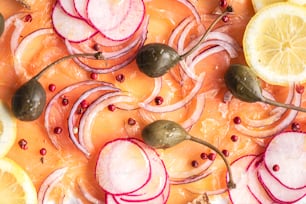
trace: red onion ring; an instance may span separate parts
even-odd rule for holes
[[[55,119],[54,120],[51,116],[50,118],[51,111],[54,112],[55,110],[53,109],[56,104],[58,103],[58,99],[59,99],[64,95],[67,93],[71,92],[76,89],[77,89],[82,86],[111,86],[111,84],[105,82],[99,81],[87,80],[89,81],[84,81],[76,83],[65,88],[60,91],[55,95],[53,96],[47,105],[45,110],[44,123],[45,128],[47,132],[47,134],[51,142],[55,147],[55,148],[60,149],[60,145],[59,145],[61,140],[58,135],[53,133],[53,130],[51,124]],[[62,108],[62,106],[58,107],[55,108]]]
[[[54,171],[44,180],[39,189],[38,194],[38,202],[41,204],[45,203],[45,200],[49,195],[52,190],[61,180],[64,176],[68,169],[68,167],[63,167],[65,168],[61,168]]]
[[[90,134],[94,119],[95,119],[96,115],[110,104],[114,104],[118,103],[127,102],[129,103],[134,101],[136,99],[134,98],[123,94],[119,92],[112,92],[105,94],[92,103],[86,110],[82,116],[79,123],[79,141],[82,146],[86,149],[86,151],[90,153],[94,148],[93,142],[92,142],[91,138],[91,134]]]
[[[242,124],[237,124],[236,123],[235,128],[242,133],[247,135],[248,136],[258,138],[266,138],[274,135],[278,133],[284,129],[291,123],[292,123],[296,116],[298,112],[299,111],[294,110],[290,110],[288,111],[289,113],[288,114],[280,123],[273,127],[268,129],[258,129],[260,128],[254,129],[250,129],[244,125]],[[300,106],[302,102],[302,95],[299,93],[298,93],[295,91],[293,104],[296,106]]]
[[[162,112],[170,112],[178,109],[181,108],[191,101],[199,91],[201,88],[204,81],[204,79],[205,73],[202,73],[197,80],[195,85],[188,95],[181,100],[175,103],[170,105],[160,106],[155,106],[148,104],[144,104],[143,102],[139,103],[139,107],[143,108],[148,111],[161,113]]]
[[[25,25],[24,21],[19,19],[18,17],[14,22],[14,24],[15,28],[13,32],[12,31],[11,39],[10,43],[11,53],[14,53],[16,49],[18,46],[18,42],[20,38],[20,37]]]
[[[81,102],[91,95],[92,94],[101,91],[119,91],[119,89],[112,87],[114,86],[109,86],[103,85],[105,86],[99,86],[88,90],[83,93],[76,101],[73,105],[70,111],[70,113],[68,117],[68,127],[69,137],[75,146],[88,157],[89,156],[89,152],[87,151],[85,147],[84,147],[80,144],[75,136],[74,129],[74,121],[75,114]]]

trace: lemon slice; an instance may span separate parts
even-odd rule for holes
[[[306,8],[292,3],[277,3],[266,7],[257,12],[251,19],[246,28],[243,39],[243,47],[246,61],[259,77],[269,83],[279,85],[287,85],[293,82],[305,82],[306,80]]]
[[[301,5],[306,6],[306,0],[288,0],[288,2],[297,4]]]
[[[37,193],[35,188],[31,180],[26,172],[17,164],[12,160],[5,157],[0,159],[0,204],[37,204]]]
[[[275,3],[282,2],[286,2],[286,0],[252,0],[252,4],[255,12],[256,12],[262,8],[268,5]]]
[[[0,158],[6,155],[13,145],[16,139],[16,119],[15,119],[7,105],[2,101],[0,99]]]

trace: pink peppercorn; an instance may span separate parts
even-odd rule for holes
[[[162,104],[164,100],[163,97],[159,96],[157,96],[157,98],[156,96],[154,100],[156,105],[161,105]]]
[[[207,154],[203,152],[203,153],[200,154],[201,159],[205,160],[206,159],[208,158]]]
[[[195,160],[194,159],[191,163],[192,167],[196,168],[197,166],[198,168],[199,163]]]
[[[96,80],[98,78],[98,74],[96,73],[91,73],[90,76],[91,79]]]
[[[117,74],[119,75],[115,75],[117,76],[115,77],[117,81],[121,83],[124,82],[125,78],[126,77],[122,74]]]
[[[46,148],[41,148],[39,152],[40,152],[40,155],[44,156],[45,154],[46,156],[47,152]]]
[[[28,142],[24,139],[20,139],[18,142],[19,145],[21,149],[25,150],[28,149],[28,145],[27,147]]]
[[[234,123],[236,124],[240,124],[241,122],[241,118],[238,116],[236,116],[233,120]]]
[[[86,109],[89,105],[87,101],[85,100],[83,100],[80,104],[80,105],[82,109]]]
[[[208,157],[209,160],[214,161],[216,157],[216,154],[214,153],[209,153],[207,157]]]
[[[114,104],[110,104],[109,106],[108,104],[108,110],[113,111],[111,112],[115,111],[116,107]]]
[[[54,84],[49,84],[48,89],[50,90],[48,91],[54,92],[56,89],[56,85]]]
[[[65,96],[62,100],[62,105],[67,106],[69,103],[69,101]]]
[[[229,17],[230,16],[226,15],[222,17],[222,21],[226,23],[227,22],[229,21]]]
[[[225,149],[223,151],[222,149],[222,154],[226,157],[230,156],[229,155],[229,151]]]
[[[227,0],[220,0],[220,4],[219,2],[220,7],[224,8],[227,7],[228,3],[227,5]]]
[[[232,135],[231,138],[232,141],[234,142],[238,141],[238,136],[236,135]]]
[[[280,168],[279,165],[275,164],[276,165],[273,165],[272,169],[274,169],[272,170],[276,172],[279,171]]]
[[[136,124],[136,120],[132,118],[128,118],[128,124],[132,126]]]
[[[54,129],[54,133],[57,134],[63,133],[62,132],[62,128],[60,127],[55,127]]]

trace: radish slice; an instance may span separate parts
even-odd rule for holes
[[[54,7],[52,14],[52,19],[54,28],[57,33],[62,37],[72,42],[81,42],[86,40],[95,34],[97,31],[83,20],[81,19],[70,16],[64,12],[64,11],[60,6],[58,2]]]
[[[259,166],[258,171],[258,178],[261,183],[264,187],[270,196],[275,202],[280,203],[293,203],[300,200],[301,199],[306,195],[306,189],[290,189],[278,182],[278,180],[273,177],[268,171],[263,163]],[[289,177],[289,178],[294,176],[293,172]],[[281,159],[280,157],[278,161],[282,160]]]
[[[88,1],[87,10],[88,18],[93,25],[101,32],[103,33],[104,31],[113,29],[120,25],[122,21],[126,18],[129,13],[130,16],[130,9],[134,9],[131,5],[131,0],[115,0],[117,1],[109,0],[90,0]]]
[[[115,5],[108,5],[106,9],[106,6],[102,3],[106,1],[105,5],[109,4],[107,0],[103,1],[95,0],[89,0],[88,7],[88,17],[94,26],[109,39],[115,40],[119,41],[124,40],[132,36],[138,29],[142,23],[144,19],[145,9],[144,2],[141,0],[131,0],[129,7],[128,13],[125,14],[125,10],[124,9],[113,12],[109,12],[116,6],[116,10],[122,6]],[[101,21],[101,19],[115,19],[119,18],[120,17],[122,18],[116,21],[122,20],[119,23],[117,22]],[[120,3],[124,5],[129,0],[121,0]],[[105,13],[110,13],[105,16],[100,16],[96,14],[100,14]],[[108,8],[110,11],[104,11]],[[116,16],[116,18],[113,17]],[[101,8],[99,9],[96,8]]]
[[[59,3],[64,12],[73,17],[79,18],[79,16],[74,6],[74,4],[73,0],[58,0]]]
[[[257,199],[259,203],[273,203],[273,201],[267,193],[265,189],[260,182],[257,176],[257,170],[259,165],[262,164],[263,159],[262,155],[259,155],[253,160],[251,164],[247,170],[248,182],[247,186],[252,195]]]
[[[89,0],[74,0],[73,3],[74,1],[74,6],[76,10],[76,11],[82,18],[87,19],[88,19],[87,11],[87,7],[88,3]]]
[[[151,169],[150,162],[148,156],[138,144],[130,140],[124,139],[117,139],[107,143],[102,149],[99,155],[96,168],[96,174],[97,180],[99,184],[105,191],[114,195],[120,195],[134,192],[140,189],[147,184],[151,177]]]
[[[132,141],[136,143],[144,150],[148,157],[151,165],[151,178],[147,184],[137,191],[126,195],[120,196],[120,200],[130,202],[132,202],[149,201],[157,197],[162,194],[167,184],[169,185],[168,179],[168,175],[166,169],[166,168],[163,162],[159,157],[159,156],[156,151],[141,141],[136,139],[131,139]]]
[[[266,167],[272,176],[276,178],[283,185],[288,188],[297,189],[304,189],[306,192],[306,153],[305,149],[306,139],[306,133],[290,132],[284,132],[286,133],[281,133],[274,137],[272,141],[269,144],[265,152],[264,160]],[[278,165],[280,169],[277,171],[273,171],[273,166]]]
[[[230,200],[231,200],[233,204],[258,204],[258,202],[255,198],[250,192],[247,187],[248,181],[247,169],[248,167],[255,158],[256,160],[256,155],[248,155],[240,157],[231,164],[231,168],[233,173],[233,180],[234,180],[236,184],[236,188],[230,189],[229,188],[229,192]]]

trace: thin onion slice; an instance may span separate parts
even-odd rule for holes
[[[175,103],[170,105],[160,106],[154,106],[149,104],[139,103],[139,106],[144,109],[153,112],[170,112],[178,109],[181,108],[191,101],[199,91],[202,86],[204,79],[205,74],[203,73],[199,76],[198,80],[193,88],[188,95],[181,100]]]
[[[89,156],[89,152],[86,149],[86,148],[81,145],[77,139],[75,135],[74,128],[75,128],[74,123],[77,110],[80,105],[80,103],[92,94],[102,91],[103,91],[105,95],[105,91],[110,91],[115,92],[113,91],[118,91],[120,90],[112,86],[108,86],[104,85],[105,86],[100,86],[92,88],[88,90],[81,94],[79,98],[76,100],[71,109],[68,118],[68,127],[69,137],[72,141],[75,146],[88,157]]]
[[[89,153],[93,151],[94,147],[91,136],[91,131],[94,120],[97,114],[104,109],[110,104],[125,103],[130,103],[135,101],[135,98],[132,97],[124,94],[120,92],[113,92],[105,94],[103,96],[99,98],[91,104],[90,105],[86,110],[82,116],[80,120],[79,127],[79,140],[81,145],[86,148],[86,149]]]
[[[22,64],[22,57],[23,55],[26,51],[26,49],[31,43],[35,38],[45,35],[50,35],[54,33],[52,29],[44,28],[36,30],[29,34],[25,37],[23,39],[19,44],[15,51],[14,63],[14,67],[16,74],[17,75],[19,79],[29,80],[32,77],[27,74],[25,69]]]
[[[111,86],[111,84],[104,82],[100,81],[88,80],[89,81],[84,81],[76,83],[72,85],[68,86],[60,91],[55,95],[53,96],[47,105],[45,110],[44,121],[44,125],[51,143],[58,149],[60,149],[61,145],[62,139],[60,139],[59,135],[54,133],[53,130],[54,127],[53,124],[56,123],[56,119],[51,117],[51,114],[55,112],[61,112],[62,106],[57,106],[58,102],[59,99],[66,94],[78,89],[81,87],[90,86],[88,87],[95,86]]]
[[[294,110],[289,110],[288,113],[285,118],[283,118],[281,122],[278,123],[278,124],[271,128],[266,129],[254,128],[251,129],[241,123],[242,124],[235,124],[235,127],[238,131],[251,137],[262,138],[264,138],[272,136],[278,133],[283,130],[291,124],[289,123],[292,123],[298,113],[298,111]],[[293,105],[298,106],[300,106],[302,102],[302,95],[299,93],[295,91],[293,103]]]
[[[47,203],[46,198],[50,196],[49,195],[52,190],[56,185],[57,185],[58,181],[59,183],[66,173],[68,169],[68,167],[63,167],[65,168],[61,168],[54,171],[44,180],[39,189],[38,194],[38,200],[39,204],[42,204]]]

